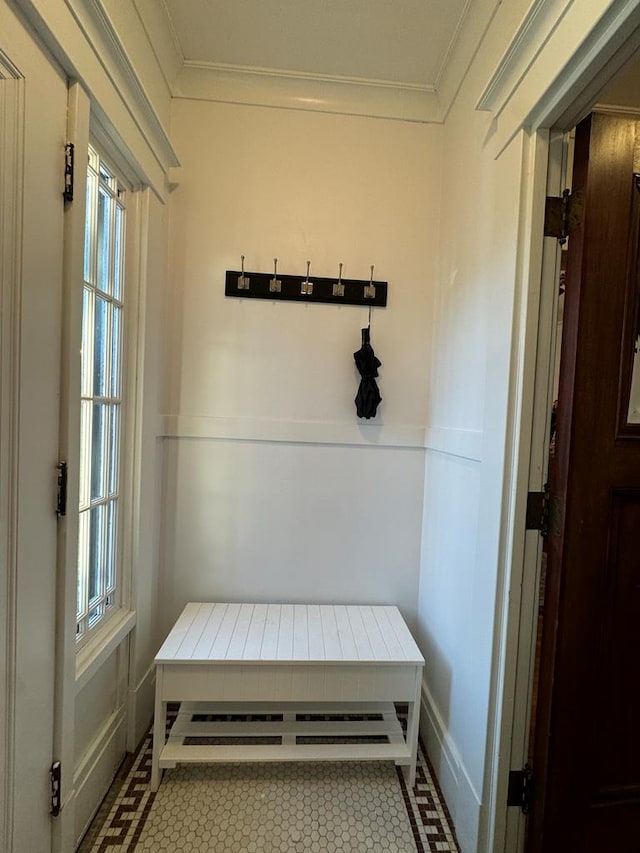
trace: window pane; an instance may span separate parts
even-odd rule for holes
[[[86,580],[88,577],[89,553],[89,512],[82,512],[79,517],[78,563],[79,567],[78,575],[77,596],[77,620],[84,616],[87,597]]]
[[[107,396],[108,354],[108,327],[109,303],[103,297],[95,296],[94,349],[93,380],[93,396],[102,397]]]
[[[119,406],[111,405],[110,430],[109,464],[108,479],[108,490],[109,494],[115,494],[118,490],[119,451],[119,417],[120,415]]]
[[[122,245],[124,238],[123,225],[124,227],[124,212],[122,207],[118,204],[115,211],[114,254],[113,294],[115,299],[122,299],[121,289],[123,260],[122,251]]]
[[[85,397],[91,396],[92,392],[93,336],[93,327],[94,323],[93,314],[93,289],[85,287],[83,291],[83,312],[82,335],[81,372],[81,395]]]
[[[116,550],[117,536],[117,512],[118,502],[112,499],[107,506],[108,515],[107,530],[107,552],[106,567],[105,590],[108,593],[113,592],[116,582],[116,566],[117,554]]]
[[[120,397],[120,363],[121,337],[121,315],[122,309],[113,304],[112,313],[112,328],[111,351],[111,397]]]
[[[115,183],[113,175],[103,162],[100,162],[99,170],[100,180],[110,186],[115,186]]]
[[[93,219],[95,212],[95,204],[94,200],[97,187],[97,177],[93,171],[89,168],[87,178],[87,202],[85,216],[85,236],[84,259],[84,280],[89,283],[95,284],[95,276],[94,272],[95,264],[95,228],[93,225]]]
[[[91,501],[105,497],[106,464],[106,419],[108,415],[108,408],[105,404],[93,403],[93,421],[91,455]]]
[[[88,619],[88,627],[91,628],[100,618],[104,613],[104,609],[101,603],[90,611]]]
[[[80,509],[85,508],[89,506],[91,498],[90,489],[91,453],[92,417],[92,402],[82,400],[81,405],[80,440],[79,497]]]
[[[109,292],[110,277],[110,271],[109,266],[111,237],[110,228],[110,218],[109,214],[111,203],[110,197],[101,186],[98,191],[97,232],[97,277],[96,286],[101,290],[105,292]]]
[[[76,638],[82,642],[110,608],[119,605],[118,578],[119,555],[118,524],[120,502],[119,479],[120,442],[122,435],[123,335],[125,307],[123,303],[126,211],[125,193],[114,173],[93,147],[89,146],[85,242],[81,370],[79,505],[79,523]]]
[[[96,598],[100,596],[103,588],[105,543],[104,538],[104,504],[90,509],[90,530],[88,586],[89,608],[95,606]]]

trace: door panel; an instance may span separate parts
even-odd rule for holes
[[[2,196],[3,215],[15,218],[15,244],[6,250],[13,255],[14,268],[2,278],[3,297],[10,290],[12,310],[8,321],[14,343],[13,359],[2,364],[3,405],[9,405],[12,431],[1,436],[12,461],[7,531],[13,546],[0,574],[7,597],[7,624],[14,627],[5,633],[7,666],[1,694],[8,697],[7,731],[10,754],[1,756],[8,797],[3,841],[9,852],[49,853],[51,834],[48,772],[52,760],[56,581],[56,536],[55,494],[58,430],[63,214],[61,191],[61,160],[64,149],[67,91],[66,78],[53,66],[8,7],[0,5],[0,51],[16,78],[0,85],[18,85],[20,94],[13,104],[14,115],[9,118],[19,134],[10,145],[3,136],[2,167],[18,175],[16,196],[10,209]]]
[[[528,839],[528,851],[587,853],[606,850],[637,851],[640,828],[640,752],[637,725],[640,696],[640,628],[640,558],[636,531],[640,530],[640,445],[626,425],[630,374],[625,358],[633,348],[633,325],[628,323],[629,288],[635,287],[638,223],[634,157],[639,124],[629,118],[595,114],[581,123],[576,132],[573,191],[584,193],[583,224],[569,240],[556,445],[550,468],[551,494],[562,508],[560,529],[548,538],[548,561],[534,763],[536,786]],[[618,415],[624,410],[624,425]]]
[[[605,569],[600,650],[602,665],[600,692],[608,700],[600,703],[600,715],[596,723],[596,732],[609,732],[608,737],[595,739],[599,786],[596,796],[599,803],[631,795],[640,797],[639,773],[640,759],[640,739],[638,735],[638,721],[640,717],[640,655],[627,652],[640,649],[640,576],[638,570],[638,532],[640,528],[640,489],[622,489],[613,491],[609,535],[609,546]]]

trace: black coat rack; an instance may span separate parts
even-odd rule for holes
[[[337,305],[360,305],[386,308],[388,283],[384,281],[344,279],[339,275],[333,278],[313,276],[309,276],[309,262],[307,275],[285,275],[277,272],[277,261],[274,260],[274,273],[267,273],[227,270],[225,282],[225,295],[230,297],[326,303]]]

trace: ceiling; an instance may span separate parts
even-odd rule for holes
[[[164,0],[177,47],[187,65],[223,67],[229,70],[249,69],[330,79],[341,79],[384,82],[433,90],[437,87],[471,0]]]

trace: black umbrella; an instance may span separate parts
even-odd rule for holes
[[[382,399],[375,379],[378,375],[378,368],[382,364],[376,356],[370,342],[370,327],[362,328],[362,347],[353,355],[358,371],[362,377],[355,400],[358,417],[367,419],[375,417],[377,408]]]

